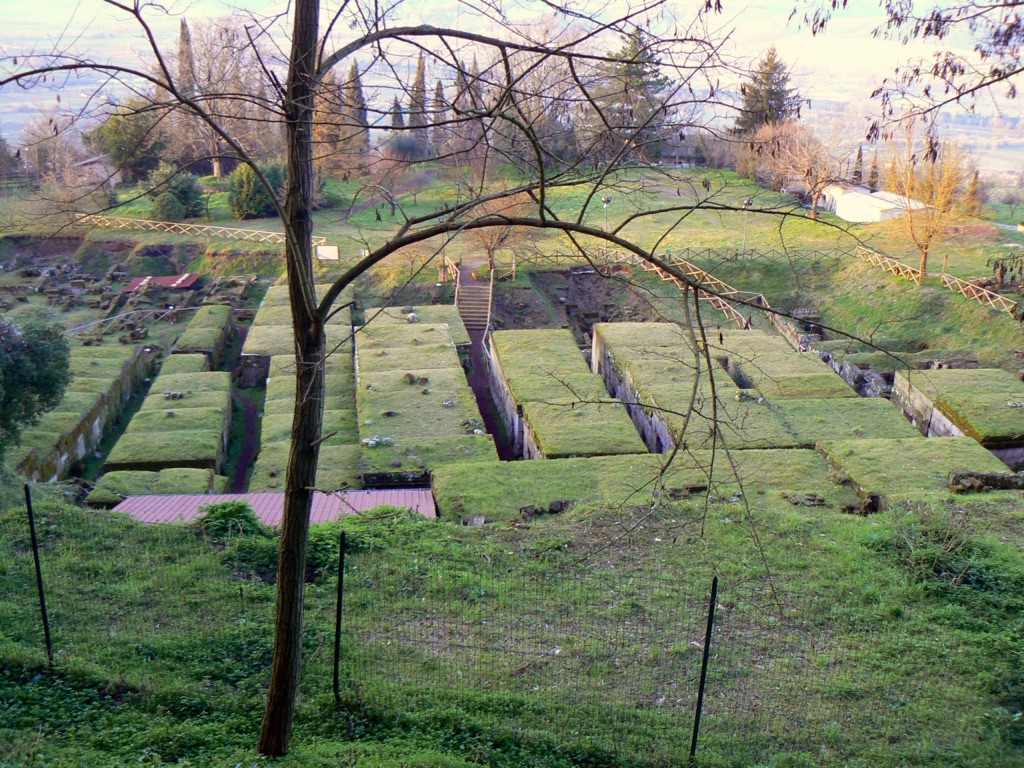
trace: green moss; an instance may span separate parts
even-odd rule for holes
[[[481,435],[432,436],[428,437],[394,437],[390,445],[380,443],[375,446],[362,446],[360,470],[366,472],[400,473],[429,470],[449,464],[497,459],[497,455],[492,438],[485,434]]]
[[[876,398],[834,398],[830,399],[795,399],[771,401],[769,406],[802,445],[812,445],[820,441],[847,438],[912,438],[920,435],[889,401]]]
[[[209,370],[209,358],[203,354],[190,354],[183,353],[179,354],[174,354],[166,358],[161,364],[160,373],[169,375],[186,374],[205,372]]]
[[[130,432],[123,435],[118,441],[108,457],[106,465],[112,468],[121,469],[136,465],[155,467],[218,465],[221,458],[223,435],[221,430],[181,430],[163,435],[161,439],[155,441],[152,436],[143,432]]]
[[[153,434],[170,432],[200,430],[221,430],[225,425],[225,417],[226,409],[218,408],[176,408],[176,404],[183,401],[167,401],[166,409],[152,409],[140,411],[133,417],[124,434],[144,433]]]
[[[848,440],[826,440],[818,444],[818,448],[827,456],[830,462],[848,475],[865,493],[898,494],[902,497],[916,497],[947,493],[947,477],[950,470],[961,469],[976,471],[1006,471],[1006,466],[970,437],[937,437],[926,439],[915,438],[890,440],[878,439]]]
[[[359,419],[359,432],[361,437],[386,436],[396,439],[410,437],[424,437],[432,435],[461,435],[481,427],[479,413],[473,391],[463,381],[463,386],[455,388],[435,387],[408,387],[380,392],[361,388],[357,396]]]
[[[427,324],[444,324],[448,326],[452,341],[456,344],[466,344],[471,343],[469,337],[457,308],[453,305],[437,304],[439,305],[421,305],[409,307],[418,319],[418,323]],[[409,324],[408,315],[404,307],[392,306],[388,307],[367,307],[364,311],[366,325],[375,326],[389,324]]]
[[[623,454],[646,453],[646,448],[626,410],[619,402],[610,400],[606,402],[580,404],[574,407],[538,402],[528,402],[523,405],[524,417],[536,439],[539,449],[545,458]]]

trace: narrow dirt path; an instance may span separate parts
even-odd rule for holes
[[[230,480],[230,493],[245,493],[248,469],[258,450],[258,445],[255,437],[258,427],[258,406],[244,390],[236,389],[234,395],[242,406],[245,438],[237,457]]]

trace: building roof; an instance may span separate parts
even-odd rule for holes
[[[113,511],[125,512],[138,521],[146,523],[164,523],[189,522],[200,515],[199,506],[224,501],[247,501],[263,523],[269,525],[281,525],[284,500],[284,493],[264,492],[240,494],[146,495],[126,497]],[[314,492],[310,521],[315,524],[382,505],[408,508],[430,518],[436,518],[436,509],[430,489],[390,489],[384,490],[349,491],[330,494]]]
[[[123,292],[127,293],[131,292],[144,285],[155,284],[165,288],[182,290],[192,288],[198,280],[200,275],[196,273],[186,273],[181,275],[159,276],[147,276],[133,279],[123,288]]]

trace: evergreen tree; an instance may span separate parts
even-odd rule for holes
[[[45,326],[27,323],[21,328],[8,319],[0,318],[0,465],[2,465],[5,451],[19,442],[22,429],[37,422],[40,415],[55,408],[60,402],[70,380],[68,343],[60,326]]]
[[[775,48],[771,47],[757,65],[749,81],[741,85],[741,93],[743,100],[740,115],[737,119],[734,128],[735,133],[746,135],[753,132],[763,125],[774,123],[799,116],[799,107],[801,99],[797,91],[789,86],[789,72],[785,64],[779,59]]]
[[[431,121],[433,125],[431,136],[431,143],[436,154],[442,153],[442,148],[448,137],[448,128],[444,124],[448,117],[444,91],[441,80],[436,81],[431,109]]]
[[[313,141],[314,165],[319,175],[336,172],[344,166],[344,160],[341,156],[342,146],[342,124],[345,118],[345,107],[340,90],[332,70],[323,77],[315,95],[315,101],[313,131]]]
[[[161,162],[157,168],[149,175],[150,190],[149,195],[155,202],[162,194],[168,193],[178,200],[182,207],[183,214],[182,218],[194,218],[200,216],[204,213],[204,195],[197,176],[169,163]],[[166,210],[177,211],[173,206],[168,205],[169,201],[165,201],[160,210]]]
[[[4,137],[0,134],[0,176],[8,176],[17,172],[19,164],[17,157],[11,152],[9,144]]]
[[[414,129],[413,134],[416,139],[426,143],[428,139],[427,130],[427,111],[424,56],[421,51],[419,56],[416,70],[410,92],[410,98],[408,112],[408,126]]]
[[[872,162],[867,179],[867,186],[872,191],[878,191],[879,185],[879,175],[878,156],[877,151],[874,154]]]
[[[863,181],[863,151],[862,146],[858,146],[858,148],[852,175],[852,181],[856,184],[861,184]]]
[[[976,169],[971,177],[965,198],[965,202],[968,214],[976,216],[980,215],[984,203],[982,191],[982,187],[979,176],[979,172]]]
[[[397,130],[405,128],[406,123],[404,117],[403,109],[399,101],[397,96],[395,96],[393,102],[392,108],[390,113],[391,117],[390,125],[393,130]]]
[[[228,202],[234,216],[239,219],[247,219],[271,216],[276,212],[274,201],[249,165],[240,165],[229,177],[229,193]],[[284,167],[279,164],[260,166],[260,171],[273,189],[279,190],[284,186],[286,173]]]
[[[186,20],[182,18],[180,22],[178,53],[178,79],[177,84],[180,91],[188,97],[196,96],[197,88],[197,80],[191,34]]]
[[[90,151],[107,155],[119,171],[125,181],[134,182],[145,179],[159,164],[166,146],[159,122],[159,114],[145,108],[147,101],[134,96],[118,107],[103,123],[82,134],[83,143]]]
[[[607,134],[606,152],[618,153],[625,144],[643,159],[654,159],[660,157],[662,136],[669,117],[663,106],[664,93],[671,83],[663,74],[657,52],[652,46],[652,38],[640,28],[622,37],[623,45],[619,51],[610,53],[617,61],[605,75],[604,83],[598,90],[595,100],[602,114],[597,118],[599,125],[598,130],[606,130],[602,123],[613,129]]]
[[[342,99],[344,106],[344,123],[341,133],[341,138],[346,166],[350,168],[362,166],[369,151],[369,131],[367,106],[363,92],[357,62],[353,61],[349,73],[342,90]]]

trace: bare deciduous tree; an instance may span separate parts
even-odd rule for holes
[[[950,225],[960,213],[958,206],[973,171],[968,155],[955,144],[948,143],[934,150],[927,141],[919,143],[912,121],[904,123],[904,134],[900,143],[892,145],[891,162],[887,176],[893,192],[902,200],[904,212],[900,219],[904,232],[920,256],[920,273],[924,277],[930,250],[946,236]]]
[[[104,0],[103,5],[141,33],[150,46],[151,66],[97,60],[71,49],[0,55],[0,88],[14,84],[30,87],[68,72],[90,70],[136,90],[142,81],[157,94],[153,106],[172,118],[200,124],[205,138],[198,153],[210,159],[227,156],[254,168],[264,148],[256,139],[283,135],[288,179],[277,209],[286,233],[285,256],[297,367],[297,391],[280,539],[273,662],[258,747],[262,754],[281,755],[288,749],[298,689],[302,643],[305,554],[320,442],[324,393],[325,327],[342,292],[369,269],[404,249],[483,229],[545,230],[561,237],[569,248],[585,255],[589,244],[602,241],[653,263],[666,235],[697,206],[733,209],[714,201],[706,181],[701,197],[681,199],[673,208],[632,207],[606,228],[600,207],[602,193],[623,183],[622,168],[636,168],[659,137],[651,129],[681,132],[695,127],[696,109],[715,89],[723,63],[704,18],[715,6],[701,6],[694,19],[664,22],[663,0],[634,4],[617,16],[607,4],[588,14],[586,9],[553,7],[555,31],[538,40],[521,18],[507,18],[499,4],[480,1],[478,11],[490,21],[486,29],[472,31],[411,22],[413,9],[351,0],[322,20],[319,0],[293,0],[287,30],[283,17],[249,18],[231,29],[212,32],[211,43],[232,50],[231,71],[215,75],[216,57],[204,69],[194,33],[195,83],[182,76],[152,30],[151,16],[164,13],[162,5]],[[454,186],[436,211],[411,213],[396,202],[393,226],[366,239],[366,255],[354,260],[321,298],[314,293],[313,247],[317,96],[328,73],[362,55],[373,58],[368,68],[381,77],[422,52],[431,71],[453,73],[441,92],[448,96],[448,110],[431,110],[426,124],[408,127],[435,137],[434,117],[443,118],[449,156],[467,158],[473,165],[472,177],[454,174]],[[657,103],[631,110],[597,95],[602,77],[637,63],[606,52],[615,40],[642,38],[644,64],[659,62]],[[637,244],[626,235],[627,227],[654,215],[670,222],[650,243]],[[583,144],[569,153],[564,146],[570,118],[588,126]],[[691,287],[694,282],[670,263],[660,266]],[[534,72],[543,80],[557,77],[557,87],[538,91]],[[508,181],[509,152],[516,155],[517,176]],[[387,102],[372,106],[379,116],[387,111]]]

